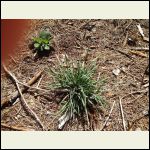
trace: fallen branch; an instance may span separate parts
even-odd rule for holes
[[[122,105],[121,99],[119,98],[120,109],[121,111],[122,119],[124,130],[125,132],[126,130],[126,128],[124,116]]]
[[[14,126],[5,124],[6,123],[1,123],[1,127],[2,127],[15,130],[20,131],[35,131],[32,129],[26,128]]]
[[[43,130],[45,130],[45,128],[40,120],[36,114],[28,105],[26,101],[23,96],[19,87],[19,85],[16,81],[16,85],[21,96],[21,99],[20,99],[22,103],[22,104],[24,107],[32,117],[36,120]]]
[[[15,103],[18,97],[19,99],[19,95],[20,96],[18,91],[16,91],[13,95],[11,99],[9,100],[2,100],[1,106],[1,110],[5,108],[6,107],[10,106],[14,104],[14,101]],[[29,79],[29,81],[26,85],[24,84],[22,85],[26,86],[20,91],[23,93],[27,91],[30,87],[30,86],[34,84],[41,75],[43,71],[41,71],[36,74],[35,75],[30,81]],[[6,67],[3,65],[4,69],[7,74],[9,74],[7,71]]]
[[[105,121],[101,129],[100,130],[102,131],[106,125],[109,119],[113,109],[115,104],[115,100],[112,105],[111,109],[108,116]]]
[[[3,65],[4,68],[7,73],[12,77],[16,84],[18,90],[21,97],[20,99],[23,106],[26,110],[37,122],[44,131],[45,129],[45,128],[40,120],[36,114],[28,105],[26,101],[27,100],[25,100],[20,88],[16,78],[11,72],[7,70],[6,66]]]

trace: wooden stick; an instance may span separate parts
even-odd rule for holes
[[[32,117],[36,120],[43,130],[45,130],[45,128],[40,120],[36,114],[28,105],[25,99],[24,100],[24,96],[23,96],[19,87],[19,85],[16,81],[16,85],[21,96],[21,99],[20,99],[24,108],[25,108]]]
[[[35,131],[32,129],[26,128],[13,126],[12,125],[8,125],[4,123],[1,123],[1,127],[3,127],[15,130],[20,131]]]
[[[122,117],[123,127],[124,127],[124,131],[126,131],[126,128],[124,116],[122,105],[121,99],[119,97],[120,108]]]
[[[108,116],[105,121],[101,129],[100,130],[102,131],[106,125],[109,119],[113,109],[115,104],[115,100],[112,105],[111,109]]]
[[[28,105],[22,93],[16,78],[11,72],[7,70],[6,66],[3,66],[6,72],[12,77],[15,82],[20,95],[21,96],[20,100],[21,100],[23,106],[30,115],[31,116],[33,117],[43,130],[45,130],[45,128],[40,120],[36,114]]]
[[[2,100],[1,106],[1,110],[5,108],[6,107],[13,105],[15,101],[16,101],[19,96],[20,96],[18,91],[16,91],[13,95],[11,99],[9,100]],[[29,87],[27,86],[30,86],[34,84],[41,75],[43,71],[39,71],[36,75],[35,73],[35,76],[30,80],[29,81],[27,84],[28,85],[24,87],[21,91],[23,93],[27,91]],[[3,67],[7,74],[8,73],[9,74],[7,71],[6,67],[5,66],[4,64]]]

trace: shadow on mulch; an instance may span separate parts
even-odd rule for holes
[[[43,58],[44,57],[49,57],[49,56],[54,54],[55,50],[55,48],[51,46],[50,45],[50,50],[48,50],[38,51],[36,56],[34,58],[35,61]],[[32,42],[30,45],[29,43],[29,49],[32,50],[32,53],[36,53],[36,49],[35,51],[34,46]]]

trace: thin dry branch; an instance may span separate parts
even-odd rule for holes
[[[1,110],[5,108],[6,107],[13,105],[16,101],[17,99],[20,95],[18,91],[16,91],[13,95],[11,99],[9,100],[2,100],[1,106]],[[43,71],[39,71],[36,75],[35,73],[35,76],[30,80],[29,81],[27,84],[23,84],[25,86],[21,91],[22,93],[26,92],[29,88],[32,88],[30,86],[34,84],[41,75]],[[6,68],[3,69],[6,71],[6,73],[8,73],[7,70],[5,70]],[[18,81],[21,85],[22,83],[20,83],[17,79],[17,83]],[[4,64],[3,66],[5,66]],[[40,90],[39,88],[38,90]]]
[[[128,36],[128,32],[127,32],[124,40],[123,43],[122,47],[126,47],[125,46],[127,42]]]
[[[131,50],[144,51],[149,51],[149,48],[147,47],[131,47]]]
[[[105,121],[101,129],[100,130],[102,131],[106,125],[109,119],[114,107],[115,103],[115,100],[112,105],[111,109],[108,116]]]
[[[43,77],[42,75],[36,87],[37,88],[38,88],[40,84]]]
[[[124,98],[129,96],[133,94],[144,93],[145,93],[149,90],[145,89],[147,90],[135,91],[130,93],[122,97],[121,100],[124,99]]]
[[[124,131],[126,131],[126,127],[124,115],[123,111],[122,102],[120,98],[119,97],[119,101],[121,113],[123,125]]]
[[[40,126],[42,129],[43,130],[45,130],[45,128],[39,118],[34,111],[30,108],[25,99],[22,93],[16,78],[10,71],[7,70],[9,69],[5,68],[7,67],[3,65],[5,71],[12,77],[16,84],[18,90],[21,97],[20,99],[23,106],[28,113],[28,115],[29,113],[31,117],[32,116]]]

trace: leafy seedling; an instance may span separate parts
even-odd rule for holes
[[[46,51],[50,51],[50,49],[52,37],[50,33],[45,31],[41,31],[38,37],[33,38],[33,42],[34,48],[38,54],[38,52]]]

